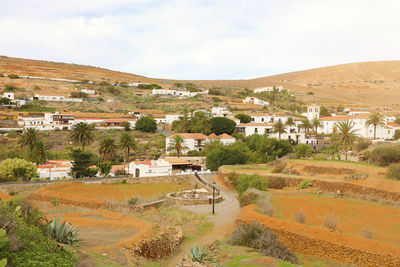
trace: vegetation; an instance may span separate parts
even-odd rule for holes
[[[178,158],[181,156],[183,150],[187,149],[188,147],[184,145],[185,139],[180,135],[175,135],[171,140],[168,148],[170,151],[172,150],[176,151]]]
[[[30,156],[32,161],[37,164],[41,164],[46,163],[49,157],[48,147],[41,141],[38,141],[33,144],[33,148],[31,152],[31,156]]]
[[[273,127],[273,131],[274,133],[278,133],[278,139],[281,140],[281,134],[286,133],[285,126],[282,122],[280,118],[274,125]]]
[[[251,117],[249,115],[240,113],[239,114],[235,114],[235,116],[234,117],[240,120],[240,123],[250,123],[251,121]]]
[[[77,236],[78,232],[77,228],[73,226],[73,225],[62,220],[61,214],[57,214],[54,218],[50,220],[46,220],[46,224],[50,237],[57,241],[57,242],[67,244],[73,246],[77,246],[79,241]]]
[[[0,181],[14,181],[18,178],[22,178],[20,177],[16,177],[16,175],[20,176],[21,172],[19,171],[13,171],[16,169],[25,169],[23,177],[28,179],[37,176],[37,169],[35,165],[34,164],[23,159],[15,158],[8,158],[0,163]]]
[[[99,153],[101,157],[102,160],[107,161],[111,160],[115,157],[116,153],[117,145],[115,144],[115,140],[109,137],[107,137],[102,140],[99,147]]]
[[[136,205],[138,203],[139,199],[138,197],[133,197],[129,199],[128,202],[129,205]],[[126,183],[126,180],[125,181]]]
[[[304,189],[312,186],[312,181],[310,180],[305,180],[303,181],[297,185],[297,189]]]
[[[224,133],[231,134],[235,131],[236,127],[236,123],[232,120],[227,118],[221,117],[214,117],[209,120],[210,122],[211,132],[217,134],[215,135],[219,135]]]
[[[200,248],[196,245],[193,245],[188,253],[188,255],[193,262],[197,262],[201,263],[204,262],[204,261],[207,256],[207,252],[206,247]]]
[[[8,78],[13,79],[19,79],[20,77],[18,75],[14,74],[10,74],[9,73]]]
[[[248,153],[248,161],[256,163],[257,162],[265,163],[271,161],[276,160],[277,157],[282,157],[289,153],[293,151],[292,146],[288,140],[279,140],[272,138],[267,137],[269,136],[263,135],[259,135],[255,134],[245,138],[245,144],[252,153]]]
[[[330,214],[332,215],[325,216],[323,220],[323,226],[333,231],[335,231],[337,228],[338,223],[338,219],[334,214]]]
[[[322,128],[323,126],[321,122],[318,118],[314,118],[311,122],[311,126],[312,126],[316,134],[317,132],[318,134],[318,128]]]
[[[380,165],[381,166],[386,166],[390,164],[399,162],[400,160],[400,150],[398,147],[394,146],[378,146],[371,151],[370,156],[371,160],[376,164]]]
[[[301,125],[300,123],[299,128],[304,129],[305,133],[307,133],[308,134],[310,129],[312,128],[312,125],[310,121],[306,118],[305,118],[301,121]]]
[[[278,237],[263,225],[257,222],[253,221],[249,223],[241,223],[235,228],[230,237],[229,242],[233,245],[245,246],[259,250],[260,254],[271,257],[278,258],[290,262],[294,264],[299,264],[300,262],[296,255],[290,251],[279,241]]]
[[[387,178],[396,180],[400,180],[400,164],[392,164],[390,165],[389,166],[386,175]]]
[[[352,147],[354,143],[358,138],[354,129],[354,123],[355,122],[346,120],[347,121],[341,121],[336,124],[337,129],[337,133],[335,135],[337,141],[339,146],[345,154],[345,158],[347,161],[347,154],[348,150]]]
[[[129,134],[127,133],[123,133],[125,134],[122,134],[120,139],[119,146],[125,151],[124,164],[124,171],[126,162],[130,163],[129,159],[130,151],[136,149],[137,145],[137,143],[133,137]]]
[[[370,115],[368,119],[365,123],[365,126],[368,127],[372,125],[374,128],[374,139],[376,139],[376,130],[377,126],[384,127],[385,123],[385,119],[383,114],[376,112]]]
[[[14,110],[24,112],[55,112],[56,110],[56,108],[50,107],[44,107],[42,106],[38,103],[30,103],[32,104],[27,104],[20,107],[14,109]]]
[[[66,248],[60,246],[48,236],[46,226],[40,221],[41,215],[36,209],[32,209],[29,205],[14,200],[8,203],[0,203],[0,229],[3,234],[0,237],[0,259],[6,259],[8,266],[14,266],[18,267],[27,266],[75,266],[76,258],[72,252]],[[4,229],[7,235],[4,236]]]
[[[300,208],[300,209],[293,214],[295,218],[295,221],[303,224],[304,223],[306,219],[306,215],[304,211],[302,211],[304,210]]]
[[[98,162],[97,166],[100,171],[100,172],[104,177],[108,175],[109,174],[112,167],[112,162],[108,161],[104,161],[99,163]]]
[[[186,133],[184,132],[193,133],[202,133],[207,134],[207,135],[211,133],[210,124],[210,122],[208,116],[205,112],[197,112],[189,116],[189,113],[186,108],[183,112],[183,116],[179,117],[179,120],[173,122],[172,129],[173,127],[174,132],[179,133]]]
[[[136,130],[144,132],[149,132],[153,133],[157,130],[157,126],[156,121],[152,118],[148,116],[142,116],[144,117],[140,117],[136,122],[135,127]]]
[[[243,174],[241,175],[235,174],[233,173],[228,176],[229,181],[230,181],[237,191],[238,191],[239,195],[242,195],[246,190],[250,188],[254,188],[260,190],[266,190],[268,186],[268,184],[265,178],[258,175],[247,175]]]
[[[220,166],[224,165],[228,165],[245,164],[247,160],[246,152],[241,149],[242,145],[232,144],[230,145],[221,145],[210,151],[206,154],[206,167],[212,171],[217,171]]]
[[[304,144],[296,144],[298,145],[294,146],[293,150],[294,154],[295,152],[296,158],[302,158],[312,156],[310,155],[314,152],[313,151],[308,145]]]
[[[96,173],[88,167],[97,163],[97,158],[92,153],[88,152],[82,152],[82,150],[78,148],[79,149],[74,149],[70,152],[73,161],[71,171],[71,175],[76,178],[81,178],[89,176],[90,177],[94,176],[97,172],[96,168]]]
[[[82,148],[82,152],[85,152],[85,146],[90,145],[94,140],[94,124],[90,124],[82,122],[80,122],[72,127],[72,131],[70,135],[70,139],[73,141],[74,145],[80,145]]]
[[[21,147],[28,147],[32,152],[35,143],[39,141],[40,137],[38,136],[40,135],[39,130],[38,130],[34,128],[28,128],[26,129],[25,129],[19,138],[19,143]]]

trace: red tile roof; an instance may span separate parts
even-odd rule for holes
[[[180,135],[182,138],[187,139],[188,139],[205,140],[209,138],[205,135],[201,133],[176,133],[172,135],[167,138],[171,138],[170,139],[178,135]]]

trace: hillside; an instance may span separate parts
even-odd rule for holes
[[[293,93],[307,102],[320,102],[334,105],[337,104],[349,104],[363,106],[379,106],[384,105],[399,109],[397,100],[400,96],[400,61],[379,61],[377,62],[367,62],[346,64],[313,69],[282,74],[246,80],[205,80],[191,81],[206,87],[223,87],[227,86],[234,87],[247,88],[251,89],[268,85],[282,85]],[[312,96],[307,95],[307,92],[314,92]]]

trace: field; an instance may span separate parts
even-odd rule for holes
[[[297,192],[292,193],[284,191],[282,192],[273,192],[271,200],[275,209],[275,217],[284,220],[295,221],[294,213],[302,208],[306,216],[305,224],[322,227],[323,223],[324,217],[334,214],[338,219],[338,226],[337,230],[340,232],[361,236],[364,228],[369,227],[373,232],[373,239],[376,240],[394,244],[400,244],[400,207],[385,205],[366,201],[351,199],[334,198],[329,196]]]

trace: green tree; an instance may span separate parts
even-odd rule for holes
[[[101,162],[97,164],[97,166],[100,171],[100,172],[104,177],[108,175],[109,174],[112,167],[112,162],[108,161],[103,161],[105,162]]]
[[[308,134],[310,129],[312,126],[311,122],[307,119],[309,118],[306,118],[302,119],[300,126],[301,129],[304,129],[305,133]]]
[[[326,117],[331,116],[331,114],[328,109],[328,108],[322,105],[320,108],[320,117]]]
[[[111,138],[107,137],[108,138],[105,138],[101,141],[99,149],[99,153],[102,159],[105,160],[110,160],[114,158],[116,154],[117,145],[115,144],[115,140]]]
[[[374,113],[372,113],[366,121],[365,124],[366,127],[368,127],[372,125],[374,128],[374,139],[376,139],[376,130],[377,126],[384,127],[385,125],[385,119],[383,114],[376,112]]]
[[[313,127],[315,129],[315,133],[318,133],[318,128],[322,128],[323,126],[320,120],[316,117],[311,121],[312,128]]]
[[[241,123],[250,123],[251,121],[251,117],[249,115],[240,113],[239,114],[235,114],[235,116],[234,117],[240,120]]]
[[[347,152],[358,138],[356,134],[356,130],[352,129],[354,128],[354,122],[352,121],[347,120],[345,121],[341,121],[337,123],[336,124],[337,132],[336,136],[339,143],[339,147],[341,147],[345,154],[345,160],[347,160]]]
[[[304,144],[297,144],[293,149],[294,152],[297,158],[309,157],[312,153],[313,151],[308,145]]]
[[[33,144],[33,148],[31,152],[31,160],[37,164],[41,164],[45,163],[48,159],[49,158],[49,154],[47,146],[41,141],[38,141]]]
[[[21,147],[29,147],[29,150],[32,151],[35,143],[39,141],[40,137],[39,136],[39,131],[36,129],[32,128],[28,128],[26,129],[25,129],[19,138],[19,143]]]
[[[136,149],[137,145],[136,141],[135,140],[130,134],[126,133],[122,134],[120,139],[119,146],[125,151],[124,164],[124,171],[126,162],[129,164],[129,160],[130,150],[132,150]]]
[[[89,145],[94,142],[94,124],[87,124],[89,123],[80,122],[72,127],[72,131],[70,135],[70,139],[73,141],[74,145],[80,145],[82,148],[82,152],[85,152],[85,146]]]
[[[128,132],[131,130],[131,127],[129,122],[125,122],[124,125],[124,129],[127,133]]]
[[[157,130],[157,126],[156,121],[152,118],[148,116],[142,116],[136,121],[135,128],[136,130],[144,132],[149,132],[153,133]]]
[[[400,138],[400,130],[395,130],[395,133],[393,138],[395,139],[393,140],[399,140]]]
[[[280,118],[273,126],[273,131],[274,133],[278,133],[278,138],[280,141],[281,137],[281,134],[286,133],[285,125],[282,122]]]
[[[168,150],[174,150],[177,152],[178,158],[181,156],[183,150],[187,149],[188,147],[184,145],[185,139],[180,135],[175,135],[171,140],[169,145]]]
[[[17,168],[24,168],[26,169],[25,178],[31,178],[37,176],[37,169],[35,165],[31,162],[29,162],[25,160],[17,158],[10,158],[5,160],[0,163],[0,181],[11,181],[15,180],[15,178],[13,170]]]
[[[24,179],[27,172],[27,169],[24,167],[17,167],[19,168],[14,168],[12,171],[14,176],[17,180],[20,179]]]
[[[218,149],[215,149],[206,154],[206,167],[212,171],[217,171],[220,166],[224,165],[228,165],[245,164],[247,160],[247,156],[245,152],[239,147],[233,145],[229,145],[227,146],[223,146]]]
[[[92,176],[89,166],[97,164],[97,160],[95,155],[89,152],[84,152],[79,148],[76,149],[73,149],[70,153],[72,159],[73,159],[71,171],[71,175],[76,178],[82,178],[88,176]]]
[[[292,118],[294,117],[289,117],[286,122],[285,125],[289,127],[289,128],[295,126],[296,124],[294,119]]]
[[[235,131],[236,127],[236,123],[230,119],[222,117],[215,117],[210,119],[211,132],[216,134],[217,135],[223,134],[224,133],[231,134]]]
[[[3,97],[1,98],[0,99],[0,105],[8,105],[10,103],[10,99],[8,98]]]

